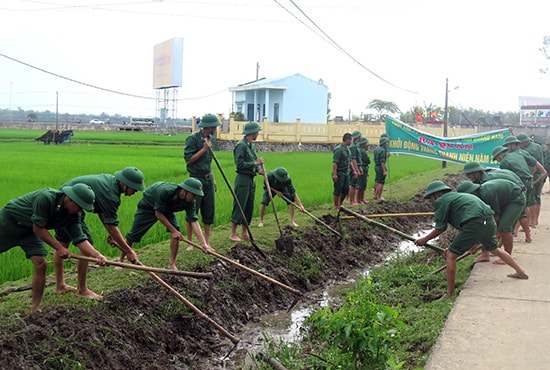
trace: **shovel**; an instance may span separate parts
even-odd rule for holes
[[[404,233],[389,226],[379,222],[370,219],[360,214],[348,209],[343,206],[340,206],[340,210],[350,215],[352,215],[359,219],[375,225],[386,229],[406,239],[415,242],[416,238],[410,235]],[[437,252],[444,253],[444,249],[429,244],[425,244],[425,246]]]
[[[227,177],[218,159],[211,148],[209,148],[209,152],[210,152],[220,172],[234,199],[234,200],[238,207],[243,218],[246,229],[249,236],[250,241],[254,248],[265,258],[267,258],[263,252],[257,245],[250,230],[249,224],[246,220],[246,217],[243,209],[238,199],[236,194]]]
[[[341,235],[339,232],[332,228],[324,222],[306,210],[304,208],[304,213],[313,219],[317,222],[324,226],[330,231],[336,235],[340,237]],[[295,203],[282,194],[281,195],[282,199],[283,199],[298,208],[300,207]]]

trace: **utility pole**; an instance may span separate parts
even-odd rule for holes
[[[448,121],[448,78],[446,78],[445,97],[444,116],[443,121],[444,119],[443,136],[443,137],[447,137]],[[442,164],[442,168],[446,168],[447,161],[443,161]]]
[[[12,82],[10,82],[10,86],[9,101],[9,109],[10,123],[14,122],[13,121],[12,112]]]
[[[260,65],[259,67],[259,62],[257,62],[256,69],[256,82],[259,78],[259,71]]]

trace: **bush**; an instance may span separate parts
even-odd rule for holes
[[[331,343],[332,361],[336,368],[354,368],[385,369],[389,365],[393,367],[399,367],[391,356],[391,349],[399,344],[399,331],[405,327],[404,323],[398,319],[398,311],[388,306],[376,304],[376,298],[371,290],[371,279],[364,279],[358,286],[356,290],[346,297],[346,301],[339,310],[334,312],[329,308],[325,308],[312,315],[310,319],[320,337],[327,343]]]

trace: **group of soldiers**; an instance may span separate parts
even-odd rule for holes
[[[369,167],[371,163],[368,153],[369,141],[360,131],[356,130],[351,133],[345,133],[342,139],[342,143],[336,146],[333,151],[332,174],[333,186],[334,209],[339,209],[347,197],[351,206],[362,204],[369,202],[365,199],[365,192],[367,185]],[[374,194],[374,199],[380,201],[384,201],[382,194],[388,172],[388,168],[386,164],[389,153],[387,149],[390,140],[388,135],[384,133],[380,136],[378,147],[377,145],[373,152],[373,159],[375,167]]]
[[[79,176],[68,181],[57,190],[49,188],[40,189],[11,200],[0,210],[0,254],[16,246],[21,247],[34,266],[32,285],[31,313],[39,312],[46,283],[48,245],[54,249],[53,260],[56,279],[56,293],[74,292],[77,296],[101,300],[102,296],[89,289],[87,285],[88,259],[77,259],[77,288],[67,285],[64,278],[64,260],[73,256],[68,248],[71,242],[79,249],[81,255],[94,258],[97,264],[104,266],[109,262],[94,246],[94,241],[85,220],[85,211],[96,213],[108,234],[107,242],[120,250],[120,261],[126,259],[135,264],[140,264],[132,245],[138,242],[157,221],[163,224],[171,234],[169,268],[176,269],[176,259],[181,241],[188,241],[187,250],[192,249],[192,232],[196,235],[200,243],[200,249],[206,253],[214,251],[210,244],[211,226],[214,222],[215,210],[214,194],[217,187],[211,167],[213,155],[211,137],[221,123],[216,115],[206,114],[199,123],[200,131],[186,138],[184,157],[190,177],[181,183],[157,182],[145,188],[143,174],[137,167],[127,167],[112,174],[99,174]],[[280,167],[266,174],[263,158],[258,158],[253,144],[262,128],[255,122],[249,122],[244,126],[243,139],[236,144],[234,151],[236,170],[234,207],[231,218],[231,240],[238,241],[249,238],[247,230],[252,217],[255,188],[254,175],[259,174],[265,175],[268,181],[274,194],[279,195],[291,206],[291,224],[297,226],[294,220],[294,203],[303,211],[303,207],[286,169]],[[121,195],[130,196],[138,192],[144,192],[138,203],[131,228],[124,237],[119,228],[118,210],[121,204]],[[185,211],[187,239],[182,233],[175,213]],[[271,201],[265,189],[261,204],[261,226],[266,205]],[[237,225],[242,225],[241,238],[236,233]],[[204,232],[198,221],[198,213],[202,217]]]
[[[492,263],[511,266],[515,271],[507,277],[522,279],[528,279],[528,275],[514,260],[511,256],[513,248],[514,236],[518,236],[519,227],[525,234],[525,243],[532,243],[531,229],[538,226],[541,202],[542,188],[547,177],[550,164],[550,142],[547,142],[547,149],[525,134],[506,137],[502,146],[496,146],[492,153],[492,159],[499,163],[500,170],[491,170],[484,168],[477,162],[465,163],[462,173],[470,180],[459,183],[455,193],[444,181],[437,180],[430,183],[426,188],[425,197],[433,202],[435,210],[435,227],[429,234],[415,241],[417,245],[423,245],[444,232],[449,224],[459,230],[446,252],[447,293],[443,298],[454,296],[457,258],[465,253],[474,253],[478,248],[482,249],[481,255],[473,261],[477,263],[490,261],[490,252],[500,258]]]

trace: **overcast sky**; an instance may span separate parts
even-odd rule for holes
[[[518,96],[550,97],[550,76],[541,76],[539,69],[547,64],[540,51],[544,35],[550,35],[550,2],[529,0],[497,3],[477,0],[206,0],[116,0],[1,0],[0,5],[0,107],[55,111],[57,92],[59,113],[113,114],[154,116],[156,110],[155,91],[152,87],[153,46],[175,37],[184,38],[183,85],[178,91],[177,117],[182,118],[209,113],[223,113],[226,117],[231,110],[232,96],[227,88],[254,80],[259,63],[259,77],[277,78],[299,73],[313,80],[323,80],[332,96],[330,107],[333,115],[361,114],[371,99],[394,101],[405,112],[415,105],[445,105],[445,78],[449,79],[449,106],[497,111],[519,111]],[[104,89],[148,98],[127,97],[70,81],[53,74]]]

